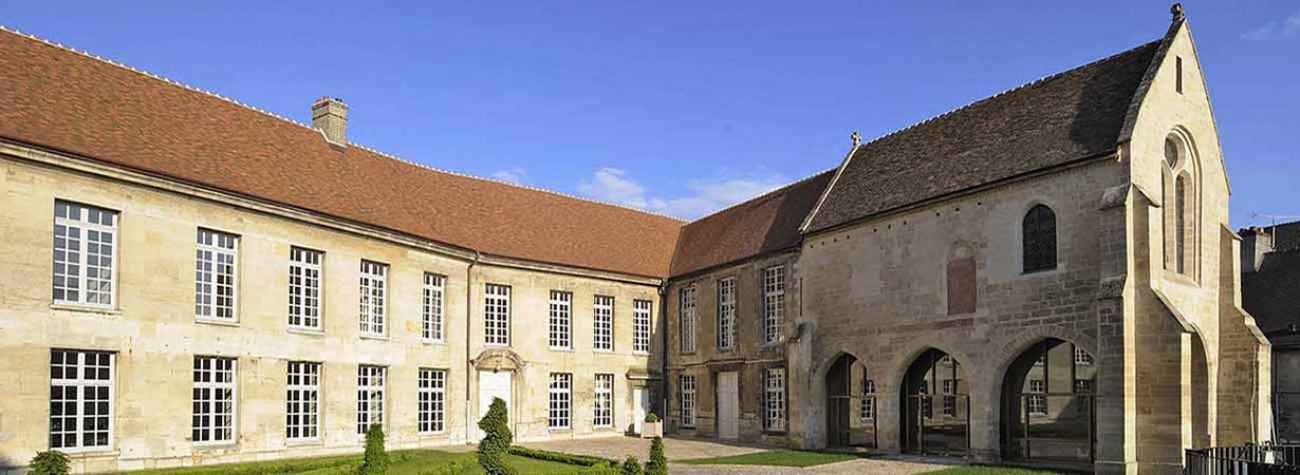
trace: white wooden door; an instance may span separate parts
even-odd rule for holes
[[[649,411],[649,396],[647,391],[643,388],[634,388],[633,393],[633,402],[634,406],[633,417],[633,434],[642,435],[644,419]]]
[[[717,401],[719,438],[733,440],[738,439],[739,406],[738,372],[723,372],[718,375]]]
[[[504,372],[480,371],[478,375],[479,410],[478,418],[470,424],[475,427],[476,439],[481,440],[485,435],[482,431],[477,429],[477,421],[486,415],[494,398],[500,398],[505,402],[508,414],[514,413],[511,399],[512,373]],[[513,428],[513,419],[510,424]]]

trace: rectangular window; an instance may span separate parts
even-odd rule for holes
[[[593,333],[594,337],[593,348],[598,351],[613,351],[614,315],[614,297],[602,296],[597,295],[594,300],[593,316],[594,328]]]
[[[438,369],[419,368],[418,417],[418,432],[423,433],[438,433],[444,430],[445,393],[446,389],[446,371]]]
[[[718,281],[717,293],[718,297],[717,322],[717,349],[722,350],[730,350],[735,344],[735,278],[727,278]]]
[[[1093,357],[1085,350],[1081,348],[1075,347],[1074,352],[1075,365],[1092,365],[1094,361]]]
[[[117,212],[91,206],[56,200],[54,226],[53,301],[58,303],[88,305],[100,307],[112,307],[116,274],[115,258],[116,254]]]
[[[946,416],[955,416],[956,414],[957,399],[954,395],[958,384],[958,380],[943,380],[943,414]]]
[[[680,351],[684,353],[691,353],[695,351],[696,329],[696,315],[695,311],[696,301],[696,289],[694,285],[683,288],[679,290],[680,303],[679,307],[680,331]]]
[[[1041,393],[1046,393],[1046,385],[1044,380],[1030,380],[1029,385],[1029,391],[1031,394],[1026,397],[1026,406],[1029,413],[1035,415],[1043,415],[1047,414],[1047,409],[1046,396]]]
[[[765,404],[764,421],[764,429],[770,431],[784,431],[786,424],[786,415],[785,368],[767,368],[764,375],[764,400]]]
[[[510,345],[510,300],[511,288],[507,286],[494,284],[486,284],[485,291],[485,343],[491,345]]]
[[[599,374],[595,374],[594,415],[593,426],[600,428],[607,428],[613,426],[613,415],[614,411],[613,406],[614,378],[613,374]]]
[[[195,356],[193,370],[192,425],[192,441],[196,443],[234,443],[235,423],[235,401],[237,361],[233,358],[228,358],[205,356]]]
[[[383,336],[385,331],[386,294],[388,265],[370,261],[362,260],[360,264],[359,294],[360,298],[359,317],[359,329],[362,335]]]
[[[549,306],[549,336],[548,341],[551,349],[572,349],[572,327],[571,323],[572,293],[560,291],[551,291]]]
[[[196,264],[196,316],[200,318],[215,319],[232,321],[236,320],[236,301],[238,236],[232,234],[200,228],[197,235]]]
[[[357,411],[357,434],[365,434],[371,425],[382,425],[384,421],[385,388],[386,372],[387,368],[381,366],[365,365],[359,365],[358,370]]]
[[[571,427],[572,379],[572,374],[568,373],[550,373],[548,428],[553,429],[567,429]]]
[[[321,363],[292,361],[288,363],[287,374],[286,438],[290,440],[313,440],[319,438],[320,392]]]
[[[780,266],[768,268],[763,271],[763,334],[765,343],[774,343],[780,341],[782,335],[785,299],[785,266]]]
[[[444,326],[443,311],[445,276],[425,272],[424,277],[422,315],[422,338],[427,341],[441,342],[444,338]]]
[[[290,251],[289,282],[289,326],[311,329],[321,329],[322,266],[324,253],[297,247],[292,247]]]
[[[920,396],[920,402],[922,415],[926,418],[933,418],[932,401],[933,397],[929,395],[930,391],[929,382],[919,387],[917,392]]]
[[[875,394],[876,390],[874,380],[864,378],[862,391],[863,393],[860,410],[860,418],[864,421],[868,421],[875,418]]]
[[[682,427],[691,428],[695,427],[696,421],[695,406],[696,408],[696,380],[694,375],[679,375],[679,387],[681,395],[681,405],[680,410]]]
[[[113,391],[115,357],[114,353],[57,349],[51,351],[50,412],[50,448],[68,452],[99,448],[106,449],[111,446],[114,396]]]
[[[648,300],[633,300],[633,315],[634,319],[633,326],[633,351],[637,353],[649,353],[650,346],[651,309],[652,303]]]

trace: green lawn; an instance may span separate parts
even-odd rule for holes
[[[676,463],[699,465],[758,465],[796,467],[807,467],[857,459],[855,455],[849,454],[780,450],[775,450],[732,456],[674,461]]]
[[[922,475],[1040,475],[1057,474],[1061,472],[1008,467],[980,466],[960,466],[928,472]]]
[[[130,472],[134,475],[170,474],[183,475],[252,475],[275,474],[326,475],[353,475],[361,462],[361,455],[355,455],[205,466],[189,468],[153,470]],[[456,453],[433,450],[390,451],[390,465],[388,473],[392,475],[441,475],[448,472],[452,464],[459,464],[460,470],[453,472],[459,474],[483,474],[474,452]],[[507,454],[506,460],[523,475],[540,474],[576,475],[583,467],[553,462],[531,459]]]

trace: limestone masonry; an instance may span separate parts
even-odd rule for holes
[[[349,104],[328,96],[311,103],[311,127],[23,34],[0,29],[0,192],[5,214],[0,279],[0,470],[20,471],[38,450],[66,451],[83,473],[360,452],[366,427],[381,424],[393,449],[476,443],[476,423],[494,398],[505,399],[517,441],[640,435],[647,413],[661,415],[668,433],[803,448],[933,454],[1109,473],[1180,473],[1185,449],[1273,440],[1271,344],[1242,306],[1242,273],[1259,271],[1264,244],[1249,230],[1244,268],[1242,238],[1229,228],[1229,185],[1211,105],[1188,22],[1179,9],[1163,38],[1048,77],[867,142],[856,136],[839,166],[692,222],[428,168],[358,146],[347,139]]]

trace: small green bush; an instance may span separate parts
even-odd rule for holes
[[[650,411],[645,418],[645,422],[650,423],[657,423],[661,421],[661,418],[654,413]]]
[[[381,424],[373,424],[368,427],[366,434],[365,450],[362,463],[358,470],[359,475],[382,475],[386,473],[389,461],[388,455],[385,451],[384,434]]]
[[[642,467],[636,456],[629,456],[624,462],[621,467],[621,475],[642,475],[643,473]]]
[[[508,416],[505,402],[499,398],[494,398],[487,413],[478,423],[479,428],[485,433],[485,437],[479,442],[478,459],[480,465],[488,475],[515,475],[515,470],[505,463],[504,457],[509,451],[512,445],[513,437],[508,425]]]
[[[587,467],[578,472],[581,475],[621,475],[621,472],[617,464],[606,462],[602,462],[602,463]]]
[[[70,473],[69,460],[67,456],[61,452],[54,450],[37,453],[30,463],[30,473],[34,475],[65,475]]]
[[[667,462],[664,452],[662,438],[656,436],[652,442],[649,458],[645,466],[645,475],[667,475],[668,471]]]
[[[510,454],[534,459],[587,467],[604,464],[617,464],[618,461],[592,456],[572,454],[527,448],[522,446],[514,446],[509,449]]]

